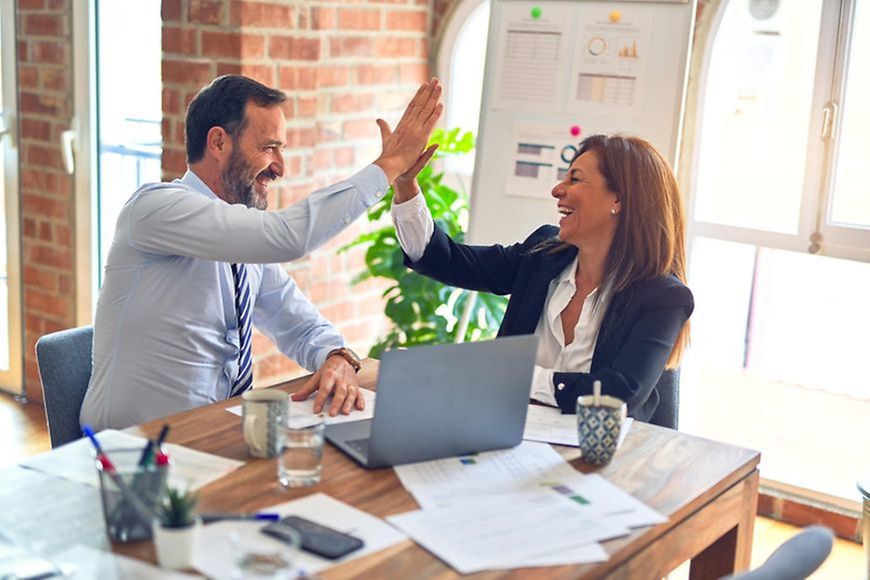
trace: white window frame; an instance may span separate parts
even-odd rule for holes
[[[9,328],[9,370],[0,370],[0,389],[18,396],[23,395],[23,372],[24,362],[23,351],[21,247],[18,137],[17,60],[16,13],[14,0],[0,0],[0,24],[2,28],[2,45],[0,49],[0,72],[3,76],[2,80],[4,109],[3,116],[4,134],[0,135],[0,145],[3,149],[4,157],[3,173],[5,196],[8,301],[6,312]]]
[[[772,248],[861,261],[870,261],[870,230],[836,225],[829,222],[833,177],[831,169],[836,150],[839,131],[838,104],[842,97],[845,69],[843,60],[848,48],[848,31],[848,23],[854,12],[854,0],[823,0],[818,56],[816,68],[807,154],[798,230],[796,234],[787,234],[701,221],[695,218],[694,212],[697,195],[697,171],[682,177],[687,186],[687,231],[690,244],[698,236]],[[702,130],[703,109],[713,45],[729,0],[708,7],[715,10],[706,38],[695,46],[693,58],[700,62],[697,77],[697,92],[693,123],[687,125],[683,141],[686,145],[689,167],[698,167],[700,134]],[[826,120],[831,128],[826,129]]]
[[[99,229],[95,193],[98,183],[96,146],[97,142],[96,61],[96,0],[74,0],[72,14],[73,28],[73,64],[74,114],[68,144],[71,150],[66,153],[73,159],[73,166],[68,168],[74,177],[75,200],[76,298],[76,324],[80,326],[92,324],[98,292],[98,272],[94,270],[98,260]]]

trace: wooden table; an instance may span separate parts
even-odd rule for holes
[[[757,452],[695,437],[635,421],[624,443],[610,465],[599,469],[582,463],[575,448],[555,447],[577,469],[585,473],[596,472],[670,518],[666,524],[639,529],[628,536],[603,543],[611,558],[603,563],[482,573],[481,578],[510,577],[561,578],[661,578],[683,562],[692,558],[691,578],[715,578],[748,568],[759,481]],[[240,403],[237,398],[131,428],[130,432],[155,437],[164,423],[171,424],[169,442],[247,462],[241,469],[201,489],[200,510],[219,512],[251,512],[320,491],[381,518],[419,508],[402,486],[392,469],[366,470],[327,443],[324,454],[322,483],[314,487],[285,491],[277,482],[275,459],[253,459],[248,456],[242,435],[240,418],[224,410]],[[456,576],[454,571],[410,540],[390,549],[335,567],[323,574],[327,578],[439,578]],[[156,561],[151,542],[112,545],[113,551],[152,562]],[[374,388],[378,363],[367,360],[361,373],[362,386]],[[302,385],[302,379],[275,387],[291,392]],[[74,488],[69,482],[60,483],[45,481],[41,484]],[[18,481],[19,487],[32,489],[37,482]],[[80,495],[94,501],[94,491],[78,491]]]

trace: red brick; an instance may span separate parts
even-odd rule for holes
[[[345,86],[349,84],[350,80],[350,67],[341,67],[323,66],[317,69],[317,87],[328,87]]]
[[[354,343],[366,341],[369,342],[373,341],[378,337],[379,331],[373,328],[371,324],[367,323],[356,322],[340,326],[340,331],[346,340],[350,343]]]
[[[260,28],[275,28],[286,30],[294,27],[294,18],[293,7],[245,0],[243,1],[233,1],[230,6],[230,24],[234,26],[240,26]]]
[[[425,11],[392,11],[387,13],[386,18],[386,28],[389,30],[399,30],[424,32],[428,31],[428,13]]]
[[[400,77],[400,83],[411,83],[418,84],[426,81],[429,77],[429,66],[426,64],[416,64],[407,63],[399,65]]]
[[[397,71],[395,65],[361,65],[356,68],[357,84],[369,85],[390,84],[395,82],[397,77],[396,73]]]
[[[305,127],[303,128],[296,128],[288,129],[286,133],[287,148],[292,150],[302,148],[312,148],[315,144],[315,131],[311,128]]]
[[[41,222],[39,229],[39,239],[43,241],[50,242],[53,240],[51,224],[46,222]]]
[[[57,97],[26,92],[19,93],[19,105],[22,113],[30,113],[60,117],[63,113],[65,109],[63,100]]]
[[[30,287],[35,287],[48,292],[56,292],[58,288],[58,275],[54,272],[29,265],[25,265],[23,269],[23,278],[25,286]]]
[[[52,246],[31,245],[29,251],[29,261],[35,265],[42,265],[67,270],[71,269],[73,264],[71,252],[63,249]]]
[[[328,169],[332,167],[333,163],[333,151],[328,149],[319,149],[314,151],[312,158],[313,166],[316,171]]]
[[[163,23],[172,22],[180,22],[182,18],[182,11],[181,0],[162,0],[161,11],[161,15]]]
[[[60,296],[70,296],[73,290],[73,286],[71,276],[61,275],[58,278],[59,290]]]
[[[165,176],[171,175],[176,176],[182,175],[187,170],[186,157],[186,153],[182,150],[167,150],[165,147],[162,153],[162,168]]]
[[[69,204],[64,201],[34,194],[24,195],[23,204],[23,210],[30,215],[35,215],[44,218],[69,219]]]
[[[424,59],[424,60],[428,60],[430,53],[430,44],[428,39],[420,39],[420,57]]]
[[[376,38],[375,47],[376,55],[380,57],[406,57],[417,56],[419,51],[417,39],[411,38],[398,38],[397,37],[386,37]]]
[[[23,14],[24,25],[23,28],[25,35],[32,36],[63,36],[66,32],[66,17],[60,14]]]
[[[222,23],[224,10],[224,2],[212,0],[190,0],[188,15],[189,22],[196,23],[217,25]]]
[[[342,147],[335,150],[335,165],[338,167],[353,167],[355,164],[355,150],[351,147]]]
[[[50,11],[59,11],[68,10],[69,4],[69,0],[47,0],[47,9]]]
[[[26,193],[36,191],[43,193],[59,194],[63,192],[59,184],[58,175],[41,169],[37,170],[32,168],[24,168],[21,173],[21,182],[22,188]]]
[[[164,83],[175,83],[202,86],[210,82],[214,78],[213,67],[211,63],[168,60],[164,59],[162,63],[162,79]]]
[[[316,97],[297,97],[297,117],[305,119],[314,118],[316,114],[317,101]]]
[[[334,29],[336,25],[336,13],[335,9],[329,8],[313,7],[311,10],[311,28],[314,30],[321,30]]]
[[[66,43],[60,42],[47,41],[45,42],[35,42],[31,43],[31,56],[33,61],[38,63],[47,64],[68,65],[67,56],[68,52]]]
[[[34,166],[63,169],[63,163],[60,150],[55,146],[46,146],[34,144],[27,144],[25,148],[25,154],[24,159],[26,164]]]
[[[37,68],[30,66],[20,65],[18,71],[18,83],[20,88],[31,89],[35,89],[39,87],[39,77]]]
[[[29,118],[21,118],[21,136],[25,138],[49,142],[52,136],[51,122],[37,120]]]
[[[226,57],[240,59],[258,59],[264,57],[265,47],[265,38],[260,35],[219,32],[202,31],[202,45],[201,51],[203,56],[218,57]]]
[[[162,30],[162,49],[164,54],[197,55],[197,31],[189,28],[175,27],[168,27],[164,26]]]
[[[65,68],[46,68],[39,70],[40,83],[42,88],[53,91],[62,92],[67,92],[70,80],[69,70]]]
[[[381,13],[379,10],[363,9],[354,9],[345,8],[339,9],[338,16],[338,25],[340,30],[381,30]]]
[[[362,56],[371,57],[375,55],[375,39],[367,37],[342,37],[340,38],[334,38],[330,39],[329,49],[331,57],[345,57]]]
[[[321,44],[319,38],[302,38],[286,36],[277,36],[271,38],[269,44],[269,56],[273,58],[288,60],[302,60],[312,61],[320,59]]]
[[[307,90],[315,90],[317,86],[317,70],[312,67],[286,66],[280,66],[278,72],[278,84],[279,88],[286,91]]]
[[[22,12],[26,10],[39,10],[44,9],[45,5],[45,0],[19,0],[17,2],[19,11]]]
[[[54,237],[57,243],[65,247],[71,247],[72,243],[72,230],[69,225],[61,224],[54,224]]]
[[[333,322],[342,322],[354,319],[354,302],[350,301],[345,301],[333,305],[325,306],[320,309],[320,312],[324,317]]]
[[[50,316],[65,318],[71,315],[71,305],[68,299],[55,296],[30,288],[25,290],[25,304],[28,309],[32,309]]]
[[[337,95],[332,98],[331,111],[334,113],[347,113],[369,111],[373,108],[374,100],[374,95],[369,93],[350,93],[352,94]]]
[[[365,120],[354,120],[348,121],[343,124],[343,132],[345,139],[350,140],[372,138],[380,134],[376,124],[373,120],[367,119]]]
[[[162,92],[162,108],[163,114],[175,115],[181,113],[180,96],[179,91],[163,87]]]
[[[23,234],[25,238],[34,238],[36,235],[37,228],[35,219],[33,218],[25,217],[23,220]]]

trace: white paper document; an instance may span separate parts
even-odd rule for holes
[[[338,560],[328,560],[303,551],[297,554],[296,566],[307,574],[316,574],[330,567],[382,550],[407,540],[405,535],[378,518],[348,505],[322,493],[318,493],[297,500],[263,509],[283,516],[297,515],[337,530],[354,535],[364,541],[364,547]],[[232,580],[237,561],[242,555],[243,546],[272,547],[279,551],[285,548],[285,544],[260,532],[265,522],[223,521],[204,526],[197,545],[194,566],[197,570],[211,578]]]
[[[463,574],[497,568],[581,563],[606,559],[600,547],[588,547],[599,541],[627,534],[628,529],[610,523],[606,518],[585,517],[569,504],[554,496],[539,496],[519,502],[506,502],[497,506],[467,505],[412,512],[390,517],[389,521],[404,531],[418,543]]]
[[[491,32],[498,35],[495,78],[492,86],[494,91],[493,100],[494,108],[530,112],[542,112],[549,113],[562,110],[564,99],[564,70],[568,59],[567,48],[570,35],[568,27],[571,22],[571,7],[559,2],[545,2],[536,4],[521,2],[511,2],[503,5],[500,29]]]
[[[649,49],[652,24],[652,8],[644,6],[621,5],[619,11],[613,11],[615,6],[589,3],[577,5],[579,28],[574,40],[567,111],[589,115],[602,115],[639,117],[642,111],[643,91],[651,59]]]
[[[561,414],[561,409],[539,405],[529,405],[523,439],[575,447],[578,446],[577,416],[572,414]],[[617,446],[621,446],[633,422],[633,418],[627,418],[622,426]]]
[[[365,399],[365,408],[361,411],[355,409],[349,415],[339,414],[333,417],[324,412],[323,414],[325,424],[328,425],[372,419],[374,414],[375,401],[376,397],[375,392],[364,388],[359,388]],[[288,410],[290,416],[314,415],[314,403],[315,397],[311,396],[310,398],[303,401],[296,401],[290,400]],[[229,412],[241,417],[243,413],[241,404],[225,409]],[[324,408],[325,410],[329,409],[330,398]]]
[[[79,545],[51,557],[52,562],[64,572],[64,578],[75,580],[126,580],[130,579],[141,580],[176,580],[190,579],[200,577],[178,572],[165,570],[149,564],[126,557]]]
[[[225,458],[191,449],[175,444],[166,443],[162,446],[170,458],[169,485],[196,490],[228,474],[242,466],[245,462]],[[50,451],[23,460],[19,465],[52,475],[98,487],[99,479],[94,459],[94,451],[91,443],[86,437]],[[145,438],[114,430],[104,430],[95,435],[111,460],[112,449],[144,449],[147,442]]]

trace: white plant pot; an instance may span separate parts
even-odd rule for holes
[[[161,567],[167,569],[187,569],[192,568],[194,553],[202,525],[201,519],[197,518],[193,524],[184,528],[167,528],[155,520],[153,527],[153,536],[158,562]]]

